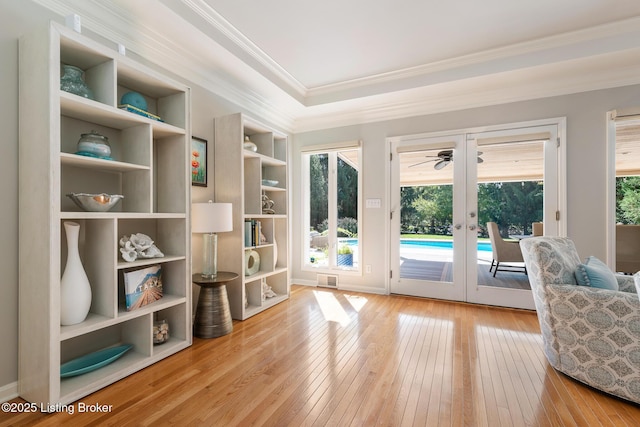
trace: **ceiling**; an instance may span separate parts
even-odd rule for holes
[[[636,0],[540,0],[524,2],[509,0],[457,0],[446,2],[427,0],[360,0],[315,2],[283,0],[257,1],[235,0],[31,0],[63,16],[73,13],[81,15],[83,27],[124,46],[127,50],[159,64],[201,86],[205,87],[285,130],[294,132],[370,122],[640,83],[640,2]]]

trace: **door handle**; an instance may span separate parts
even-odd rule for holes
[[[471,231],[475,230],[477,228],[475,224],[470,224],[472,225],[469,225],[468,229]]]
[[[463,227],[462,226],[461,224],[457,224],[453,227],[457,230],[459,230]]]

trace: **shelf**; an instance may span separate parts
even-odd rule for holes
[[[277,187],[262,185],[261,188],[264,191],[282,192],[286,192],[286,190],[285,188]]]
[[[271,218],[276,219],[287,219],[287,215],[283,214],[245,214],[244,217],[246,219],[267,219]]]
[[[260,280],[260,279],[269,277],[280,273],[287,272],[287,268],[276,268],[272,271],[259,271],[258,273],[248,276],[244,276],[244,278],[245,282],[254,281]]]
[[[288,299],[290,297],[287,295],[277,295],[277,296],[270,298],[264,300],[261,306],[252,305],[252,304],[245,308],[245,312],[248,318],[255,315],[282,302]]]
[[[61,326],[60,336],[60,340],[63,341],[104,328],[128,321],[134,318],[144,316],[150,313],[180,304],[185,302],[185,298],[171,295],[164,295],[160,300],[136,310],[128,312],[122,308],[118,313],[117,317],[108,317],[100,315],[91,312],[84,321],[78,324],[66,326]]]
[[[68,153],[60,153],[61,164],[71,166],[97,169],[107,171],[124,172],[135,171],[150,170],[150,167],[146,166],[110,160],[96,158]]]
[[[137,260],[130,262],[119,260],[117,267],[119,269],[124,269],[142,267],[157,264],[167,263],[187,259],[183,256],[171,256],[165,254],[165,257],[155,258],[137,259]]]
[[[61,113],[62,115],[116,129],[122,130],[145,124],[152,126],[154,137],[164,137],[182,135],[186,134],[186,130],[172,125],[147,118],[140,115],[129,112],[92,100],[83,98],[76,95],[59,90]]]
[[[125,306],[119,307],[117,322],[118,323],[130,320],[134,318],[139,317],[181,304],[186,303],[186,298],[172,295],[165,295],[161,299],[132,311],[126,311]]]
[[[187,214],[179,213],[149,213],[139,212],[141,213],[133,212],[84,212],[86,211],[72,212],[67,211],[60,213],[60,219],[64,220],[67,219],[74,219],[78,220],[83,219],[141,219],[185,219]]]
[[[243,156],[247,158],[256,158],[260,159],[263,165],[270,166],[281,166],[286,167],[286,162],[284,161],[267,156],[260,153],[254,152],[248,150],[244,150]]]
[[[78,324],[66,326],[60,326],[60,340],[63,341],[78,336],[96,329],[108,326],[118,322],[114,322],[114,318],[111,318],[93,313],[90,312],[85,320]]]
[[[71,402],[83,396],[101,388],[119,379],[123,378],[136,370],[136,365],[140,365],[145,363],[148,359],[144,355],[135,351],[135,349],[131,349],[124,355],[112,363],[94,371],[82,375],[60,379],[61,397],[62,402]]]
[[[272,243],[267,243],[263,244],[254,246],[248,246],[250,247],[245,246],[245,250],[258,249],[263,248],[272,247],[275,245]]]

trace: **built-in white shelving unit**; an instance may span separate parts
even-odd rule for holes
[[[215,119],[215,186],[216,202],[232,202],[234,215],[233,232],[219,234],[218,269],[239,273],[240,277],[227,285],[232,318],[242,320],[246,319],[289,298],[290,293],[288,191],[287,165],[288,145],[286,136],[242,114],[234,114]],[[249,275],[245,274],[246,254],[254,250],[260,259],[259,270]],[[250,229],[245,223],[259,224],[264,240],[250,238]],[[273,212],[267,213],[263,211],[263,195],[273,202]],[[256,145],[257,151],[244,149],[243,144],[246,136]],[[271,296],[264,292],[265,287],[276,294]]]
[[[51,22],[49,27],[20,39],[20,254],[19,395],[28,401],[49,404],[72,402],[191,345],[190,190],[189,148],[190,140],[190,89],[66,27]],[[79,252],[92,288],[92,301],[89,314],[83,322],[69,326],[60,326],[60,279],[66,263],[67,246],[63,224],[66,220],[80,224]],[[162,265],[163,298],[132,311],[126,311],[123,272],[155,264]],[[66,362],[102,349],[122,344],[132,344],[132,349],[114,362],[88,373],[61,379],[60,368]],[[164,253],[165,257],[124,262],[119,255],[120,237],[134,233],[146,233]],[[82,212],[66,195],[73,192],[121,194],[125,197],[111,212]],[[75,65],[83,70],[87,84],[95,94],[95,101],[60,90],[61,64]],[[112,161],[75,154],[80,135],[93,130],[109,138]],[[149,112],[162,118],[158,121],[117,108],[121,96],[131,90],[145,96]],[[170,326],[170,340],[154,347],[152,336],[154,319],[166,319]]]

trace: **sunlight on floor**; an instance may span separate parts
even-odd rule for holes
[[[363,306],[368,302],[367,298],[362,296],[351,295],[345,294],[344,296],[354,309],[358,312],[360,311]]]
[[[313,291],[314,295],[323,314],[326,320],[336,322],[343,326],[350,324],[351,319],[333,293],[324,291]]]

